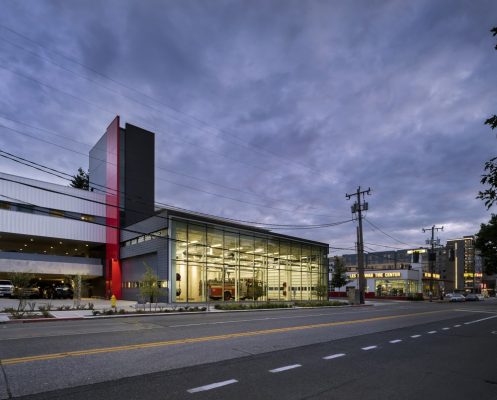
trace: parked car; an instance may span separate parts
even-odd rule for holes
[[[11,281],[9,280],[0,280],[0,297],[12,297],[14,293],[14,287]]]
[[[444,295],[444,299],[445,298],[449,300],[451,299],[451,297],[455,294],[453,293],[447,293]]]
[[[74,293],[72,287],[68,284],[60,284],[55,287],[55,291],[54,298],[65,299],[73,299],[73,295]]]
[[[484,295],[477,293],[470,293],[466,295],[466,301],[483,301],[484,299]]]
[[[466,297],[466,301],[479,301],[479,299],[475,293],[469,293],[464,297]]]
[[[40,296],[40,292],[39,288],[35,285],[34,284],[23,288],[15,287],[13,296],[15,297],[32,298],[39,298]]]
[[[466,301],[466,299],[462,294],[458,293],[453,293],[449,300],[451,302],[462,302]]]

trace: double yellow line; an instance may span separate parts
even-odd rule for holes
[[[124,351],[136,350],[184,344],[199,343],[213,341],[278,333],[282,333],[312,329],[354,324],[410,317],[445,312],[441,310],[439,311],[434,311],[377,317],[365,319],[305,325],[281,328],[235,333],[220,335],[181,339],[120,346],[98,348],[85,350],[64,352],[33,356],[4,359],[0,360],[0,365],[12,365],[16,364],[65,358],[101,354]]]

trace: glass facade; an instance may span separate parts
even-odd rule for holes
[[[414,295],[420,292],[419,282],[414,280],[391,280],[376,280],[375,283],[376,292],[376,296],[403,296]]]
[[[327,273],[327,247],[305,243],[295,240],[268,235],[256,232],[238,231],[234,228],[172,219],[170,229],[172,282],[174,286],[172,302],[240,301],[285,301],[318,300],[327,298],[328,277]]]

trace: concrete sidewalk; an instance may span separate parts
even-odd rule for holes
[[[33,308],[36,313],[39,314],[39,318],[9,319],[10,313],[2,312],[6,308],[17,308],[19,301],[18,299],[0,299],[0,323],[13,322],[27,322],[44,321],[67,320],[81,319],[130,317],[147,316],[153,316],[177,314],[188,314],[192,312],[178,311],[179,308],[206,307],[208,311],[197,311],[200,312],[228,312],[259,311],[276,310],[274,309],[261,309],[235,310],[231,311],[214,309],[217,303],[181,304],[176,304],[158,303],[157,307],[153,303],[151,309],[156,312],[149,313],[150,304],[139,304],[134,301],[118,300],[116,307],[117,311],[123,310],[128,314],[122,314],[102,315],[103,312],[111,309],[111,304],[110,300],[95,299],[82,299],[80,302],[80,307],[85,306],[85,309],[75,309],[65,310],[64,307],[75,307],[75,301],[70,299],[62,300],[32,299],[27,301],[27,309]],[[50,314],[53,318],[44,318],[38,308],[39,306],[46,307],[50,306]],[[368,301],[362,306],[374,306],[379,304]],[[95,317],[93,311],[99,311],[101,314]],[[295,308],[283,308],[280,310],[291,310]],[[94,309],[88,309],[90,303]]]

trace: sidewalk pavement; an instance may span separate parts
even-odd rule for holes
[[[23,322],[29,322],[35,320],[53,321],[55,319],[80,319],[94,317],[93,311],[98,311],[102,312],[112,309],[110,300],[84,298],[79,302],[80,307],[85,307],[85,309],[78,309],[64,310],[63,308],[68,307],[75,308],[76,304],[74,300],[70,299],[56,299],[52,300],[42,299],[28,299],[26,302],[28,310],[32,309],[39,314],[40,318],[12,320],[9,318],[10,313],[3,311],[8,308],[13,308],[17,309],[19,303],[19,299],[0,298],[0,323],[12,321]],[[179,308],[190,307],[208,307],[208,312],[220,312],[214,308],[214,304],[176,304],[158,303],[157,306],[152,303],[151,311],[158,311],[152,315],[158,315],[161,310],[168,310],[168,314]],[[135,301],[117,300],[116,305],[116,311],[124,310],[126,312],[145,311],[149,310],[150,304],[139,304]],[[45,307],[50,307],[49,313],[54,318],[43,318],[39,309],[40,306]],[[141,314],[115,314],[111,317],[133,316],[137,316]],[[92,304],[92,309],[87,308]]]
[[[75,303],[73,299],[59,300],[35,299],[27,300],[29,310],[31,305],[35,312],[38,312],[38,307],[42,306],[46,307],[50,305],[50,315],[54,318],[44,318],[39,312],[39,318],[16,319],[12,320],[9,317],[10,313],[2,312],[5,308],[17,308],[19,301],[18,299],[0,299],[0,323],[11,322],[23,322],[46,321],[76,319],[99,318],[94,316],[93,311],[98,311],[102,312],[111,309],[111,301],[99,299],[81,299],[80,306],[85,306],[85,309],[78,309],[65,310],[61,307],[74,307]],[[157,307],[152,303],[152,311],[156,310],[158,312],[152,314],[148,313],[114,314],[106,317],[112,318],[119,317],[147,316],[156,315],[167,315],[166,312],[160,313],[161,310],[168,310],[167,314],[189,314],[184,312],[176,311],[178,308],[193,307],[206,307],[208,312],[227,312],[224,310],[219,310],[215,309],[215,303],[191,304],[176,304],[158,303]],[[149,310],[150,305],[139,304],[135,301],[118,300],[116,307],[117,311],[122,310],[126,312],[143,311]],[[376,302],[370,301],[366,301],[366,306],[374,306],[381,305]],[[90,302],[93,306],[93,310],[88,309]],[[258,310],[234,310],[237,311],[256,311]],[[259,309],[259,311],[266,311],[263,309]]]

